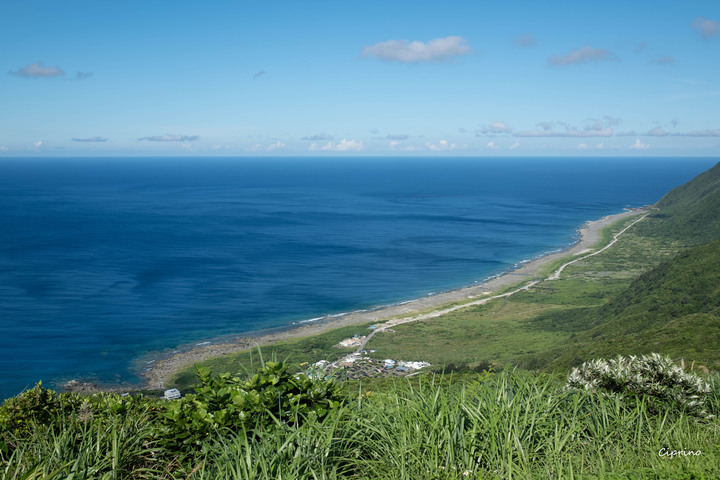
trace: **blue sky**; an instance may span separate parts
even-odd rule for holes
[[[0,156],[41,155],[483,155],[654,155],[704,156],[720,154],[720,1],[707,1],[505,2],[456,1],[272,2],[135,2],[4,0],[0,8]]]

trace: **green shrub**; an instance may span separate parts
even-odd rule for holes
[[[256,436],[276,425],[288,425],[297,427],[307,420],[321,420],[343,403],[340,388],[332,379],[315,379],[303,374],[293,375],[288,370],[288,366],[281,362],[267,362],[256,374],[245,380],[226,374],[212,376],[209,369],[198,367],[197,372],[201,385],[195,389],[196,394],[190,394],[179,400],[169,402],[161,416],[160,436],[168,449],[183,451],[187,453],[203,448],[207,441],[218,437],[218,432],[249,433]]]
[[[621,356],[611,360],[600,359],[589,361],[572,370],[568,377],[565,388],[590,392],[599,392],[631,401],[638,397],[646,397],[655,413],[668,408],[676,408],[701,417],[711,417],[703,408],[705,397],[711,390],[710,385],[693,373],[684,371],[669,358],[655,353],[646,355],[625,357]]]

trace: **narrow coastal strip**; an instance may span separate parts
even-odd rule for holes
[[[552,275],[546,278],[532,281],[514,290],[485,298],[435,311],[421,315],[389,321],[370,332],[362,341],[353,354],[360,354],[364,349],[369,340],[377,333],[382,332],[389,328],[404,324],[438,317],[465,308],[484,304],[492,300],[509,297],[517,293],[528,289],[544,281],[555,280],[559,278],[563,270],[568,266],[579,261],[583,260],[601,253],[608,249],[616,243],[621,235],[636,224],[647,217],[650,213],[646,213],[622,230],[614,235],[612,240],[604,247],[592,253],[574,259],[565,263],[558,267]]]
[[[603,251],[616,242],[618,237],[633,225],[647,216],[647,208],[629,210],[588,222],[579,230],[580,240],[567,249],[540,257],[526,263],[514,270],[493,278],[483,283],[381,308],[358,312],[354,312],[322,322],[304,324],[294,328],[266,335],[241,337],[232,342],[204,345],[156,361],[143,375],[146,380],[146,388],[153,389],[163,388],[175,374],[186,367],[211,358],[223,356],[256,347],[319,334],[336,328],[372,322],[383,322],[395,319],[392,325],[436,317],[460,308],[465,308],[474,304],[483,303],[492,299],[511,295],[541,281],[536,277],[541,268],[562,258],[573,256],[588,252],[600,240],[600,232],[606,227],[627,217],[646,214],[616,235],[610,243],[602,249],[581,258],[574,259],[561,266],[553,275],[558,275],[567,265]],[[502,288],[534,280],[534,283],[524,285],[516,290],[492,297],[487,297]],[[442,308],[449,304],[462,301],[466,303],[448,308]]]

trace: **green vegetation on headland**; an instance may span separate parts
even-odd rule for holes
[[[263,354],[296,363],[295,369],[274,361],[265,364],[256,350],[205,361],[205,368],[183,371],[174,382],[190,395],[171,401],[138,396],[58,394],[37,386],[0,406],[0,479],[178,478],[189,479],[350,479],[584,478],[720,479],[720,376],[720,350],[720,164],[667,194],[647,218],[630,228],[611,249],[569,265],[558,279],[542,281],[513,295],[454,311],[441,317],[395,326],[393,332],[376,334],[367,346],[375,357],[431,361],[436,369],[410,378],[339,381],[321,375],[295,376],[299,363],[338,358],[350,352],[335,345],[343,338],[368,331],[368,325],[350,327],[263,348]],[[608,228],[603,243],[634,220],[626,219]],[[614,358],[658,352],[665,357]],[[220,374],[250,370],[250,374]],[[615,360],[588,362],[601,357]]]
[[[701,379],[676,367],[671,360],[653,356],[646,359],[620,359],[616,362],[595,362],[571,374],[566,384],[554,377],[520,370],[457,377],[429,375],[397,380],[381,385],[292,375],[282,363],[269,362],[252,376],[211,376],[207,370],[200,370],[200,385],[192,395],[169,401],[139,396],[56,394],[39,386],[8,401],[0,409],[0,473],[3,479],[363,479],[427,479],[594,478],[711,479],[720,476],[720,431],[716,417],[720,412],[720,377],[715,375]]]

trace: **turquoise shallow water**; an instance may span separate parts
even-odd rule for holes
[[[65,158],[61,159],[3,159],[0,163],[0,358],[0,398],[13,395],[40,379],[52,385],[71,378],[87,378],[104,382],[137,381],[133,362],[144,355],[227,335],[242,335],[263,329],[282,328],[307,319],[406,300],[470,284],[512,268],[517,262],[567,246],[575,240],[577,228],[588,220],[657,201],[664,193],[715,164],[715,159],[642,159],[528,158],[523,159],[385,158],[182,159],[178,158]]]

